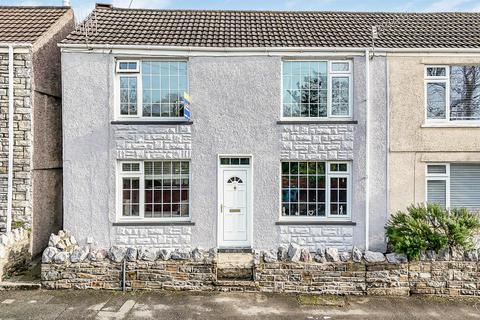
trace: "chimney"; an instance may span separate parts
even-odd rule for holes
[[[113,5],[108,3],[96,3],[95,8],[98,9],[112,9],[113,7]]]
[[[70,1],[71,0],[63,0],[63,6],[66,7],[70,7],[71,6]]]

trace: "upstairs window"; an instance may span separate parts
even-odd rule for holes
[[[462,65],[456,65],[454,66],[427,66],[425,70],[426,117],[429,122],[464,121],[480,121],[480,66]]]
[[[184,92],[187,92],[187,65],[185,61],[156,61],[150,60],[134,61],[118,60],[116,69],[119,92],[118,103],[118,117],[123,118],[171,119],[184,117]]]
[[[350,61],[283,61],[283,105],[282,116],[285,118],[320,118],[339,117],[347,118],[351,117],[352,93],[352,69]]]

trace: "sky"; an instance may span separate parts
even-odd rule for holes
[[[83,19],[94,7],[96,2],[111,3],[117,7],[129,7],[131,1],[132,3],[131,8],[157,8],[180,9],[226,9],[232,10],[236,9],[251,10],[291,10],[295,11],[308,10],[339,11],[383,11],[416,12],[434,11],[438,12],[447,11],[470,11],[480,12],[480,0],[474,0],[358,0],[242,0],[144,0],[70,0],[71,4],[74,9],[77,19]],[[0,0],[0,5],[61,5],[63,0]]]

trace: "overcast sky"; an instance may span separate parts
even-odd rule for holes
[[[161,8],[184,9],[233,9],[256,10],[323,10],[346,11],[397,11],[404,12],[445,11],[473,11],[480,12],[480,0],[239,0],[150,0],[133,0],[131,8]],[[83,18],[93,9],[96,2],[111,3],[117,7],[128,7],[131,0],[70,0],[77,18]],[[61,5],[63,0],[0,0],[0,5]]]

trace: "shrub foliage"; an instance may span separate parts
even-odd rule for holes
[[[389,244],[395,252],[406,254],[408,258],[413,260],[418,259],[421,251],[432,250],[437,252],[443,249],[452,248],[457,248],[465,250],[473,249],[473,237],[480,227],[480,220],[478,216],[463,208],[459,209],[446,210],[435,204],[420,205],[407,207],[407,212],[399,211],[390,218],[386,227],[386,234],[389,240]]]

